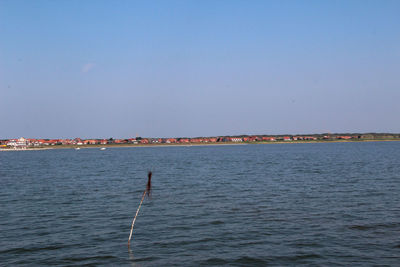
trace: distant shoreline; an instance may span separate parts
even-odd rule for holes
[[[213,143],[194,143],[184,144],[180,143],[160,144],[124,144],[86,145],[56,145],[36,147],[29,147],[25,149],[2,148],[0,151],[38,151],[42,150],[63,149],[74,149],[78,148],[83,149],[92,148],[115,148],[148,147],[180,147],[203,146],[222,146],[243,145],[262,144],[266,145],[281,144],[304,144],[327,143],[351,143],[374,142],[395,142],[400,140],[396,139],[385,139],[383,140],[319,140],[315,140],[309,141],[305,140],[295,141],[276,141],[262,142],[258,141],[254,142],[235,142]]]

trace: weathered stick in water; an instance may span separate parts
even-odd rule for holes
[[[152,173],[151,170],[148,174],[148,180],[146,188],[144,192],[143,193],[139,206],[137,210],[134,218],[132,222],[130,234],[128,241],[128,246],[130,246],[130,243],[133,232],[133,228],[138,214],[142,204],[147,193],[147,196],[150,196],[151,194],[151,179]]]

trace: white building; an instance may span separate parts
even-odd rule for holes
[[[14,139],[8,140],[10,141],[6,144],[9,146],[14,147],[14,149],[26,149],[28,145],[28,141],[24,138],[22,137],[18,139]]]

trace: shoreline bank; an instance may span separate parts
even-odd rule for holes
[[[127,148],[134,147],[138,148],[143,147],[181,147],[204,146],[222,146],[243,145],[264,144],[262,145],[285,144],[305,144],[328,143],[351,143],[374,142],[395,142],[400,140],[392,139],[387,139],[383,140],[343,140],[325,141],[321,140],[315,141],[285,141],[263,142],[240,142],[218,143],[195,143],[183,144],[179,143],[173,144],[118,144],[96,145],[58,145],[46,147],[34,147],[23,149],[14,149],[12,148],[0,149],[0,151],[38,151],[42,150],[63,149],[74,149],[78,148],[83,149],[90,148],[94,149],[95,148]]]

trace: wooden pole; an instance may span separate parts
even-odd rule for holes
[[[146,195],[147,189],[143,192],[143,195],[138,208],[136,212],[135,216],[132,222],[130,233],[130,235],[128,241],[128,248],[130,245],[130,243],[133,232],[134,225],[138,214],[142,204]]]
[[[128,248],[130,245],[130,243],[133,231],[134,224],[138,215],[140,209],[146,195],[147,194],[150,198],[151,192],[151,181],[152,173],[150,170],[148,173],[148,181],[146,187],[146,188],[143,193],[143,195],[141,199],[140,203],[133,220],[132,222],[130,234],[128,241]]]

